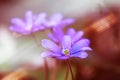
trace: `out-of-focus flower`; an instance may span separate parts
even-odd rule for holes
[[[83,31],[79,30],[80,31],[75,31],[75,29],[73,28],[69,28],[65,34],[61,27],[55,27],[55,29],[54,27],[52,32],[54,33],[49,33],[48,36],[52,41],[53,39],[53,41],[58,43],[62,41],[63,36],[67,34],[68,35],[72,38],[72,43],[76,42],[76,41],[80,40],[84,33]],[[59,37],[58,35],[59,33]]]
[[[25,14],[25,18],[26,19],[22,20],[19,18],[14,18],[10,21],[14,24],[10,27],[10,30],[20,33],[26,35],[39,30],[43,30],[45,27],[44,28],[43,24],[45,21],[46,13],[42,13],[38,15],[34,15],[36,16],[32,15],[32,11],[27,11]]]
[[[10,25],[10,30],[20,33],[25,35],[30,34],[33,32],[40,30],[43,30],[48,28],[61,27],[61,28],[66,26],[74,22],[74,19],[73,18],[63,19],[63,16],[62,15],[57,13],[57,14],[52,15],[48,21],[46,18],[46,13],[41,13],[38,15],[32,15],[32,11],[27,11],[25,14],[25,18],[26,19],[22,20],[19,18],[13,18],[11,21],[13,25],[11,27]]]
[[[57,13],[53,15],[48,19],[50,20],[46,20],[45,26],[48,28],[55,27],[64,27],[68,25],[73,23],[75,20],[73,18],[63,19],[63,16],[59,13]]]
[[[48,49],[48,51],[41,53],[41,56],[44,57],[55,57],[59,59],[70,59],[68,58],[73,57],[86,58],[88,56],[87,52],[84,51],[89,50],[93,50],[89,47],[90,41],[87,39],[81,39],[77,41],[77,42],[73,44],[72,39],[69,35],[64,35],[62,39],[61,45],[57,45],[57,44],[47,39],[43,39],[42,41],[42,45],[43,47]]]

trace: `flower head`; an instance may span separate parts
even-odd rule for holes
[[[42,42],[42,46],[47,49],[49,50],[40,54],[42,55],[40,56],[45,57],[55,57],[59,59],[67,59],[71,57],[73,57],[86,58],[88,56],[87,52],[84,51],[89,50],[93,50],[89,47],[90,41],[87,39],[81,39],[77,41],[73,44],[71,37],[68,35],[64,35],[62,39],[62,41],[60,45],[57,44],[47,39],[43,39]]]
[[[32,11],[27,11],[25,14],[25,18],[26,19],[22,20],[19,18],[13,18],[11,21],[13,25],[10,27],[11,30],[25,35],[28,34],[29,34],[36,31],[41,30],[42,30],[46,27],[43,26],[43,24],[45,21],[46,13],[42,13],[38,15],[34,16],[32,15]]]
[[[45,26],[48,28],[55,27],[64,27],[68,25],[73,23],[75,20],[73,18],[63,19],[63,16],[59,13],[55,13],[57,14],[53,14],[49,19],[50,20],[46,20]]]

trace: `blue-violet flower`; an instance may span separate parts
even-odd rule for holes
[[[40,54],[42,55],[40,56],[45,57],[55,57],[59,59],[70,59],[68,58],[73,57],[86,58],[88,55],[86,51],[87,50],[93,50],[89,47],[90,41],[87,39],[81,39],[77,41],[74,43],[72,42],[72,38],[68,35],[64,35],[62,39],[62,41],[60,45],[58,45],[58,44],[53,42],[53,41],[47,39],[43,39],[42,42],[42,46],[47,49],[49,50]]]

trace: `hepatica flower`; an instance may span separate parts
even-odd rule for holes
[[[32,15],[32,11],[27,11],[25,14],[25,19],[23,20],[19,18],[15,18],[11,19],[12,24],[13,24],[10,28],[10,30],[20,33],[25,35],[28,34],[29,34],[36,31],[45,29],[45,26],[44,28],[43,24],[45,21],[46,13],[42,13],[38,15]]]
[[[55,57],[59,59],[70,59],[68,58],[73,57],[86,58],[88,55],[86,51],[89,50],[93,50],[89,47],[90,41],[87,39],[81,39],[76,42],[73,44],[72,39],[69,35],[64,35],[62,39],[62,41],[60,45],[57,44],[52,41],[47,39],[43,39],[42,42],[42,46],[47,49],[49,50],[40,54],[42,55],[40,56],[45,57]]]
[[[73,23],[75,20],[72,18],[63,19],[63,16],[59,13],[55,13],[57,14],[53,14],[48,20],[46,18],[46,22],[45,25],[47,28],[56,27],[64,27],[68,25]]]

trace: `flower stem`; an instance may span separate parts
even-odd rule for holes
[[[74,78],[72,70],[71,65],[69,60],[67,60],[67,63],[71,74],[72,80],[74,80]]]
[[[45,76],[45,80],[48,80],[49,76],[49,70],[47,62],[47,59],[44,59],[45,72],[46,78]]]
[[[65,80],[68,80],[69,70],[69,66],[67,65],[66,70],[67,68],[66,73]],[[68,64],[68,62],[66,60],[67,64]]]
[[[51,80],[56,80],[57,73],[60,66],[60,64],[59,60],[56,59],[55,68],[52,74]]]
[[[46,80],[48,80],[49,74],[48,75],[49,71],[48,64],[47,63],[47,59],[44,59],[45,72],[45,76],[46,74],[45,79]],[[35,36],[33,32],[32,35],[32,37],[39,48],[40,48],[40,45]]]

